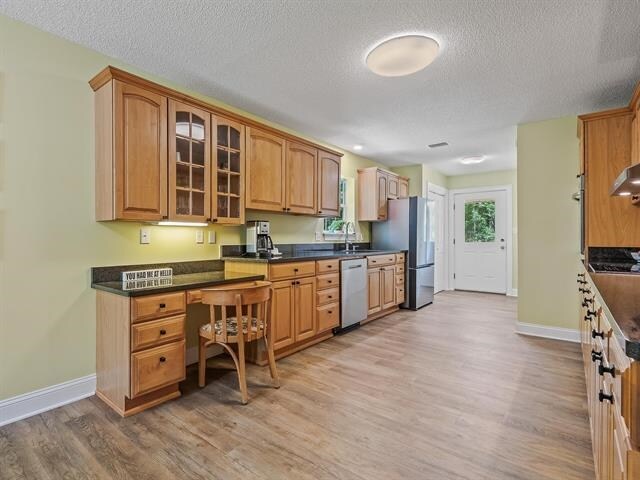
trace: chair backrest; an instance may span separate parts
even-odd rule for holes
[[[272,293],[271,282],[263,281],[257,281],[247,284],[231,285],[202,289],[202,303],[210,306],[210,318],[212,335],[217,342],[233,342],[238,341],[236,333],[228,331],[227,319],[235,317],[237,328],[237,335],[242,335],[245,341],[251,341],[264,336],[270,326],[270,302]],[[247,319],[246,322],[247,334],[243,335],[243,324],[245,315]],[[235,308],[235,313],[230,316],[228,311],[231,307]],[[218,328],[216,331],[216,323],[218,323]]]

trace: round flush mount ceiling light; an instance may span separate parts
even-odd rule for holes
[[[403,35],[386,40],[374,47],[368,54],[366,58],[366,64],[371,71],[381,76],[391,77],[404,76],[418,72],[433,62],[439,51],[439,43],[432,38],[422,35]]]
[[[484,156],[470,156],[466,157],[463,157],[459,162],[465,165],[477,164],[482,162],[486,159],[485,158]]]
[[[363,146],[358,144],[353,146],[353,150],[358,151],[359,151],[363,150]]]

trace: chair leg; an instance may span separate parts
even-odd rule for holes
[[[242,400],[242,404],[246,405],[248,402],[248,397],[246,381],[246,372],[244,344],[244,339],[238,334],[238,372],[239,384],[241,392]]]
[[[272,342],[265,336],[263,336],[268,356],[269,366],[271,376],[273,380],[273,384],[276,389],[280,387],[280,383],[275,361],[275,357]]]
[[[205,387],[206,359],[206,338],[202,337],[199,337],[199,348],[198,355],[199,353],[198,374],[198,384],[200,388]]]

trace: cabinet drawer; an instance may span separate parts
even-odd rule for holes
[[[396,274],[404,274],[405,272],[405,265],[403,264],[396,264],[395,266],[395,270]]]
[[[404,286],[396,286],[396,304],[404,303],[405,299],[405,290]]]
[[[131,316],[132,322],[136,322],[173,315],[184,313],[186,308],[184,291],[183,292],[172,293],[157,295],[153,295],[133,298],[131,302]]]
[[[405,253],[398,253],[396,254],[395,255],[395,263],[398,264],[404,264],[405,262]]]
[[[297,278],[307,276],[315,275],[315,262],[295,262],[297,263],[276,264],[270,265],[269,276],[269,280],[273,281],[291,278]]]
[[[186,302],[187,304],[200,303],[202,302],[202,291],[198,289],[199,290],[190,290],[186,292]]]
[[[390,254],[388,255],[381,255],[371,256],[367,257],[368,267],[371,268],[388,265],[391,265],[395,263],[395,254]]]
[[[405,275],[403,274],[396,274],[395,277],[395,281],[396,285],[403,286],[405,285]]]
[[[319,306],[335,302],[339,300],[339,294],[340,296],[339,288],[335,287],[337,288],[332,288],[319,291],[316,293],[317,299],[316,304]]]
[[[322,306],[317,308],[318,329],[318,333],[323,332],[339,325],[340,319],[340,307],[338,302]]]
[[[157,389],[166,386],[182,381],[185,377],[185,340],[141,351],[131,355],[131,388],[132,398]]]
[[[339,259],[334,259],[332,260],[324,260],[316,262],[316,273],[319,274],[335,272],[339,271]]]
[[[335,273],[331,274],[318,275],[316,278],[317,284],[316,286],[317,290],[320,290],[339,286],[340,284],[339,274]]]
[[[134,351],[154,346],[171,341],[180,340],[184,338],[184,326],[185,314],[179,316],[135,324],[131,326],[131,350]]]

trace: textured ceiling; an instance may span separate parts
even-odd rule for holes
[[[516,167],[515,124],[625,105],[640,74],[640,0],[506,0],[502,1],[316,0],[134,0],[0,0],[0,12],[121,60],[142,69],[348,150],[355,144],[364,144],[362,154],[393,166],[424,162],[448,175]],[[400,33],[426,33],[440,41],[441,55],[426,69],[409,77],[380,78],[366,69],[363,59],[370,48],[381,40]],[[486,163],[464,167],[457,161],[464,155],[486,154]],[[426,145],[446,140],[451,146],[430,151]]]

